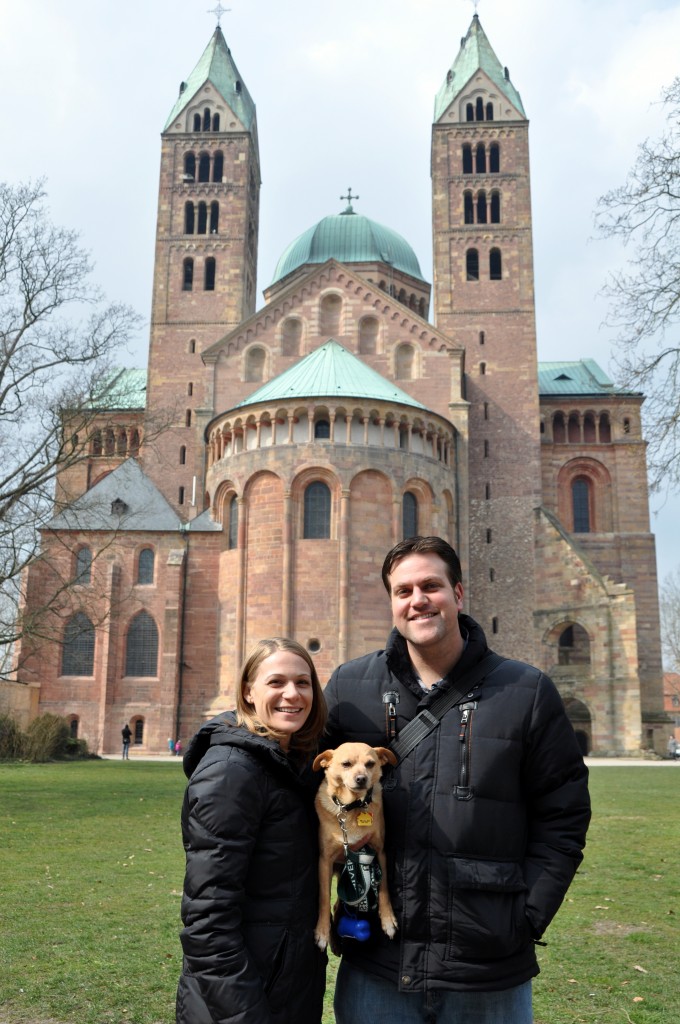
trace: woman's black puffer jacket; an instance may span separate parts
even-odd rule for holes
[[[363,946],[345,941],[342,954],[358,967],[394,982],[404,992],[429,989],[498,990],[518,986],[539,972],[534,947],[558,909],[580,861],[590,815],[586,769],[559,694],[550,679],[528,664],[503,659],[482,679],[403,760],[398,768],[382,772],[389,885],[399,929],[392,941],[379,932]],[[436,690],[424,694],[415,678],[404,639],[394,629],[386,648],[337,668],[325,691],[332,743],[349,740],[386,744],[384,692],[396,692],[399,730],[436,697]],[[440,687],[445,689],[489,654],[482,628],[466,615],[459,616],[468,644],[458,664]]]
[[[230,712],[205,725],[192,741],[183,761],[189,780],[182,812],[182,829],[187,861],[182,905],[184,962],[177,993],[177,1023],[185,1024],[320,1024],[327,958],[314,944],[313,933],[318,911],[317,825],[313,810],[314,785],[307,785],[278,744],[236,725]]]

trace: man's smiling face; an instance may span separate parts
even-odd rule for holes
[[[415,553],[407,556],[397,563],[389,577],[391,605],[394,625],[410,646],[423,651],[427,649],[458,650],[461,642],[458,615],[463,605],[463,586],[459,583],[454,587],[450,581],[444,561],[434,553]]]

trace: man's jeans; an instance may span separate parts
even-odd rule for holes
[[[530,981],[513,988],[495,992],[460,992],[443,990],[410,993],[400,992],[394,984],[350,966],[343,960],[338,970],[334,1004],[336,1024],[462,1024],[532,1024],[532,990]]]

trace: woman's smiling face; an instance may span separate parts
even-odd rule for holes
[[[259,719],[263,724],[282,736],[280,743],[283,750],[288,750],[291,736],[303,726],[311,711],[313,702],[313,689],[309,666],[298,654],[284,650],[277,650],[261,662],[245,694],[246,701],[252,704]]]

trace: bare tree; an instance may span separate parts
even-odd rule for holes
[[[75,232],[52,224],[46,211],[43,183],[14,186],[0,183],[0,647],[5,654],[27,629],[38,629],[40,608],[31,616],[18,617],[23,570],[38,551],[38,532],[55,513],[55,482],[58,476],[87,457],[87,435],[116,379],[112,361],[140,323],[138,317],[127,305],[106,304],[100,292],[90,284],[91,263]],[[4,671],[0,654],[0,676]]]
[[[624,184],[600,197],[596,214],[596,224],[603,237],[621,239],[631,252],[626,268],[610,277],[605,289],[611,300],[608,324],[616,329],[618,348],[616,357],[619,381],[623,386],[646,393],[645,415],[649,444],[648,459],[651,487],[677,489],[680,485],[680,235],[680,77],[661,95],[666,111],[666,128],[658,139],[644,141],[639,147],[636,161]]]
[[[661,586],[660,591],[661,634],[665,668],[670,671],[680,672],[680,568],[676,568],[665,577]]]

